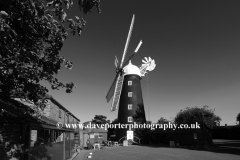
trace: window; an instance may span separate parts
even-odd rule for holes
[[[69,116],[66,112],[66,116],[65,121],[67,123],[69,123]]]
[[[197,133],[194,133],[193,135],[195,140],[196,138],[197,140]]]
[[[57,131],[56,134],[56,139],[55,137],[56,140],[54,141],[58,142],[62,142],[63,140],[63,132],[59,131]]]
[[[46,143],[46,144],[50,142],[51,135],[50,134],[50,130],[44,130],[44,143]]]
[[[90,135],[90,138],[94,138],[95,136],[92,132]]]
[[[128,92],[128,97],[132,97],[132,92]]]
[[[54,142],[56,138],[55,135],[54,131],[55,132],[54,130],[46,130],[48,129],[44,130],[44,141],[46,144],[52,142]]]
[[[132,117],[128,117],[128,122],[132,122]]]
[[[61,115],[62,113],[60,109],[59,112],[59,118],[63,117]]]
[[[128,104],[128,110],[132,110],[132,104]]]
[[[132,85],[132,81],[128,81],[128,84],[129,86]]]
[[[99,133],[98,138],[103,138],[103,136],[104,135],[100,134]]]
[[[50,130],[50,142],[54,142],[55,140],[55,131],[54,130]]]
[[[45,138],[44,133],[44,129],[31,129],[30,136],[31,137],[30,141],[31,139],[30,143],[30,147],[39,146],[42,144],[44,144],[44,136]]]
[[[52,143],[56,143],[58,138],[58,131],[55,130],[54,133],[54,142]]]

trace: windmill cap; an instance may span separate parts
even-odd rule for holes
[[[140,71],[140,69],[136,66],[131,63],[131,60],[130,60],[128,65],[123,68],[124,72],[124,75],[128,75],[133,74],[141,76]]]

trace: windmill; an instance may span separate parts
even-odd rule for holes
[[[125,61],[125,58],[129,44],[133,28],[134,21],[135,19],[135,15],[133,15],[128,35],[123,54],[120,64],[119,63],[116,56],[115,58],[116,76],[107,94],[106,98],[108,103],[113,96],[111,107],[111,111],[114,111],[118,109],[118,122],[121,124],[133,124],[133,117],[136,113],[137,109],[141,111],[143,119],[146,121],[141,88],[141,82],[140,84],[141,77],[145,75],[147,71],[152,71],[156,65],[154,60],[150,58],[145,57],[142,61],[143,63],[140,68],[134,65],[132,65],[131,60],[138,51],[142,43],[141,40],[132,55]],[[117,138],[121,138],[126,136],[126,129],[122,129],[117,131]]]

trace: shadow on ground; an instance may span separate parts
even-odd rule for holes
[[[203,151],[213,152],[218,153],[222,153],[231,154],[240,155],[240,140],[222,140],[218,139],[220,140],[213,140],[214,144],[212,146],[206,147],[197,147],[191,146],[193,147],[187,146],[180,146],[176,148],[181,148],[190,150]],[[142,146],[157,148],[170,148],[168,144],[153,144],[149,145],[144,145]]]

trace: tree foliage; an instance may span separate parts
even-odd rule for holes
[[[92,119],[92,123],[97,124],[103,124],[110,123],[109,119],[108,121],[107,118],[108,117],[101,115],[95,115],[94,119]]]
[[[43,109],[47,92],[47,88],[40,84],[41,81],[46,81],[50,83],[52,89],[56,89],[65,88],[67,93],[71,93],[75,86],[72,82],[64,84],[57,79],[56,77],[60,70],[64,68],[71,69],[73,64],[60,55],[63,44],[69,33],[73,35],[78,34],[80,37],[82,29],[87,22],[77,16],[68,19],[66,11],[72,9],[73,5],[73,0],[0,0],[0,123],[0,159],[25,159],[24,156],[27,151],[23,144],[21,135],[14,135],[9,128],[17,126],[19,129],[19,133],[25,133],[24,129],[18,124],[25,124],[24,118],[33,118],[35,111],[13,100],[13,99],[18,98],[33,102],[38,108]],[[81,11],[86,15],[95,6],[100,13],[100,0],[78,0],[78,5]]]
[[[142,104],[138,104],[137,110],[136,108],[134,115],[133,116],[134,123],[135,122],[138,124],[142,124],[146,123],[146,118],[145,114],[144,105]]]
[[[60,52],[63,46],[64,41],[67,37],[69,32],[74,35],[77,33],[80,37],[82,30],[86,23],[86,21],[75,15],[75,19],[67,19],[67,13],[64,11],[71,9],[73,6],[73,0],[0,0],[0,98],[7,101],[7,100],[15,98],[22,98],[32,101],[38,105],[38,101],[48,92],[47,88],[40,84],[41,81],[46,81],[50,83],[52,89],[65,88],[67,93],[71,93],[75,86],[73,82],[64,84],[57,79],[56,76],[62,68],[71,69],[73,64],[60,55]],[[78,3],[79,8],[86,14],[95,6],[100,13],[100,0],[79,0]]]
[[[113,124],[118,124],[119,122],[118,123],[118,118],[116,118],[110,123]]]
[[[27,124],[23,122],[25,118],[26,119],[33,121],[37,119],[34,119],[34,117],[35,111],[29,107],[15,100],[11,100],[8,102],[4,102],[0,100],[0,158],[1,160],[10,159],[13,157],[21,159],[25,159],[23,157],[24,151],[24,147],[23,142],[22,144],[24,137],[23,139],[22,133],[26,133],[26,128]]]
[[[157,124],[168,124],[170,122],[168,120],[163,117],[159,117],[161,118],[157,121]]]
[[[220,117],[215,115],[214,110],[208,108],[210,107],[206,106],[203,106],[202,108],[196,107],[188,107],[183,110],[180,110],[180,112],[178,112],[174,120],[176,122],[174,123],[183,124],[188,124],[197,122],[200,123],[204,122],[207,126],[211,128],[215,126],[219,126],[220,124],[221,119]]]
[[[111,137],[112,135],[116,135],[116,131],[117,129],[113,127],[112,128],[108,128],[108,137]],[[114,119],[110,124],[118,124],[119,122],[118,123],[118,118]],[[115,138],[114,136],[113,140]]]
[[[138,124],[144,124],[144,123],[146,124],[147,123],[145,114],[144,105],[142,104],[138,104],[138,106],[133,116],[133,121]],[[145,143],[144,144],[148,142],[148,134],[147,136],[148,129],[146,128],[137,128],[135,129],[134,130],[134,136],[135,136],[141,139],[141,143]]]
[[[236,118],[236,120],[240,126],[240,114],[239,112]]]

